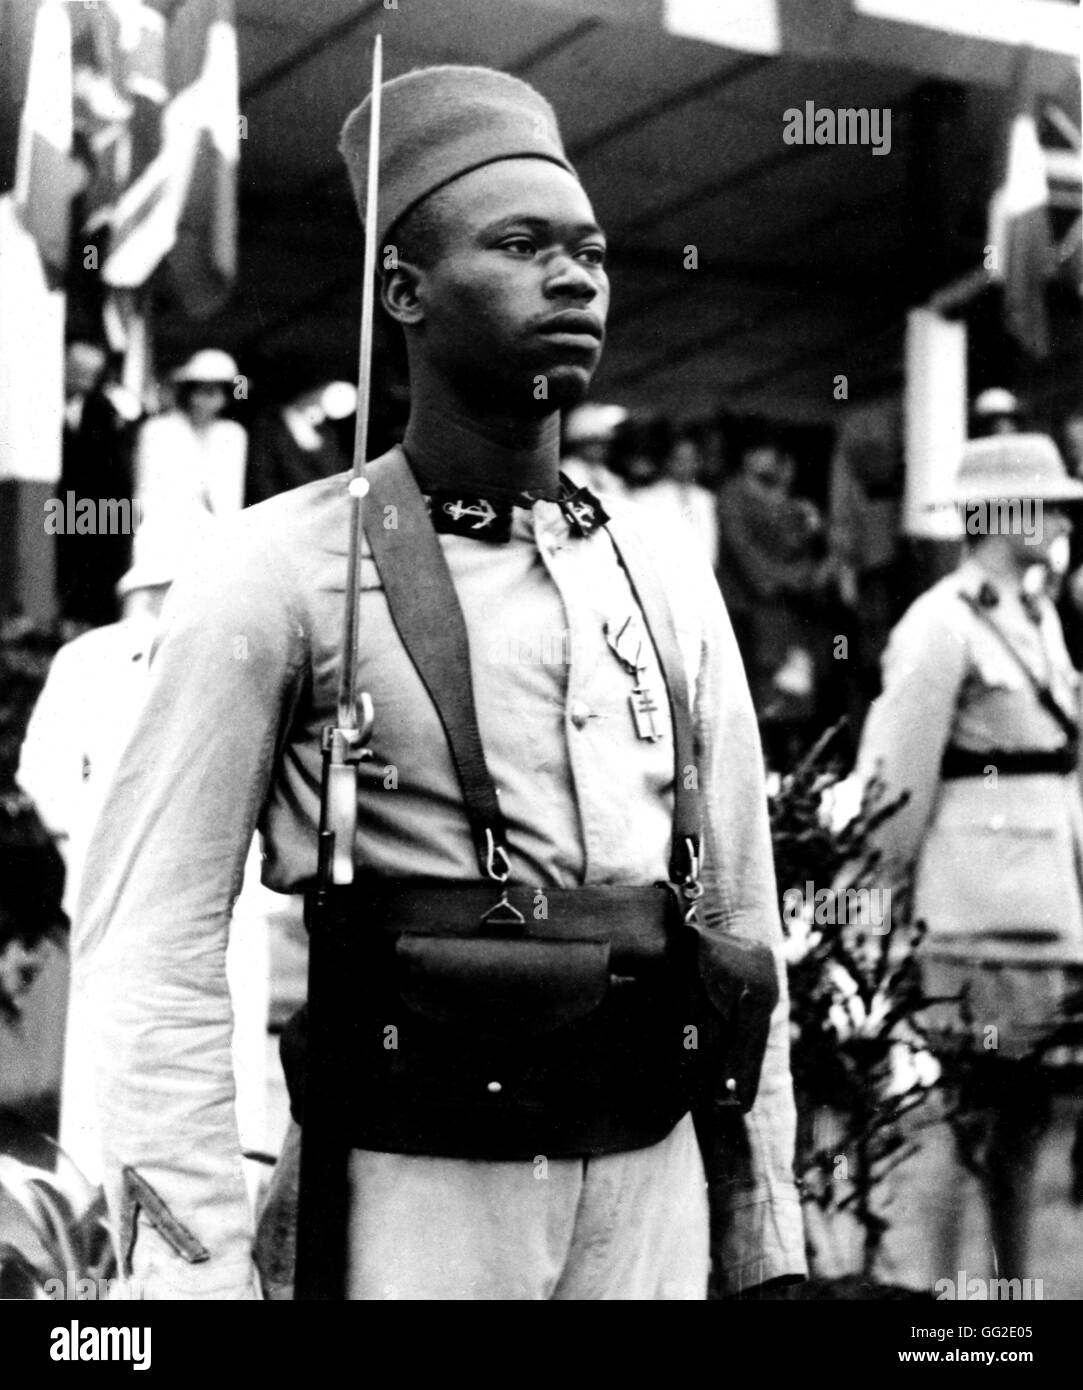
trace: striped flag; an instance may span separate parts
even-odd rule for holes
[[[1003,282],[1005,325],[1008,331],[1033,358],[1043,359],[1052,350],[1044,289],[1054,271],[1054,251],[1050,215],[1046,163],[1031,102],[1026,99],[1025,60],[1016,80],[1003,179],[990,200],[988,242],[992,250],[990,269],[994,277]]]
[[[202,318],[214,312],[227,299],[236,275],[237,208],[236,191],[239,158],[238,59],[232,0],[187,0],[170,25],[171,75],[174,90],[190,96],[195,143],[185,197],[170,266],[180,298],[191,315]]]
[[[180,298],[188,312],[197,318],[214,311],[228,294],[236,269],[236,222],[235,189],[239,146],[236,43],[231,0],[186,0],[171,20],[164,44],[170,96],[162,115],[160,147],[121,190],[109,211],[110,243],[101,273],[105,284],[117,289],[143,286],[164,259],[168,260]]]
[[[162,150],[162,117],[168,93],[165,78],[165,27],[163,17],[140,0],[107,0],[86,10],[75,12],[74,59],[74,101],[75,125],[91,170],[85,197],[85,229],[91,234],[110,227],[120,195],[139,179]]]
[[[62,279],[67,267],[70,227],[70,206],[77,179],[71,157],[72,137],[72,76],[71,31],[67,7],[58,0],[43,0],[35,17],[25,99],[20,120],[14,196],[16,217],[34,239],[47,272],[54,281]]]
[[[1079,117],[1070,115],[1064,104],[1046,102],[1043,113],[1052,132],[1053,146],[1043,146],[1056,236],[1057,277],[1066,280],[1083,298],[1083,137]]]

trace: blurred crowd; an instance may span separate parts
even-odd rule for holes
[[[97,626],[118,619],[126,594],[147,567],[170,570],[207,528],[208,518],[225,516],[285,490],[347,468],[346,437],[339,427],[355,413],[356,388],[301,369],[269,368],[258,377],[258,396],[249,396],[250,381],[227,352],[212,348],[199,350],[152,388],[157,409],[151,411],[118,381],[117,365],[100,345],[78,340],[66,350],[65,410],[60,497],[131,500],[136,524],[118,534],[61,534],[57,536],[56,567],[59,604],[64,621],[79,626]]]
[[[617,405],[587,404],[565,418],[563,470],[572,481],[643,511],[651,527],[682,533],[702,552],[715,572],[743,655],[770,768],[785,770],[830,725],[846,716],[852,753],[868,707],[879,690],[881,659],[890,631],[929,576],[914,576],[902,539],[903,453],[899,406],[852,411],[839,434],[723,415],[694,423],[629,413]],[[152,413],[122,387],[104,349],[86,341],[68,346],[62,496],[133,499],[139,523],[134,535],[57,536],[58,600],[68,631],[115,621],[157,575],[171,578],[177,562],[206,529],[209,520],[348,467],[356,392],[351,384],[279,364],[248,379],[228,352],[205,348],[167,374],[156,389],[160,409]],[[1083,533],[1075,532],[1060,575],[1052,576],[1070,655],[1083,667]],[[980,394],[970,407],[972,439],[1028,429],[1025,407],[1009,391],[995,387]],[[1062,421],[1058,442],[1072,476],[1083,476],[1082,406]]]

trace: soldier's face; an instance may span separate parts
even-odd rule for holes
[[[539,159],[513,159],[485,166],[460,178],[441,192],[442,255],[430,269],[418,271],[417,289],[423,350],[439,371],[478,404],[511,405],[524,413],[541,415],[579,402],[586,392],[601,355],[609,298],[604,236],[595,221],[590,202],[577,180],[557,165]]]

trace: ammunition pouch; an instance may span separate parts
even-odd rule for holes
[[[753,1103],[777,989],[774,960],[768,948],[686,925],[680,890],[670,884],[543,891],[511,887],[500,901],[492,883],[370,880],[325,891],[312,948],[321,948],[323,979],[336,981],[340,999],[322,1014],[334,1032],[323,1039],[321,1064],[335,1069],[339,1136],[348,1146],[395,1152],[489,1159],[582,1156],[644,1147],[660,1141],[686,1112],[704,1102],[746,1109]],[[292,1019],[282,1043],[294,1117],[303,1123],[306,1018]]]

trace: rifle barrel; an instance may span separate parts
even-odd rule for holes
[[[359,637],[359,586],[360,536],[362,524],[362,499],[366,490],[363,473],[367,452],[371,391],[372,344],[375,300],[376,250],[382,71],[382,37],[377,33],[373,48],[372,81],[365,218],[361,327],[360,331],[357,410],[349,505],[350,509],[347,584],[342,659],[338,691],[338,726],[352,731],[358,727],[356,686],[356,672]]]

